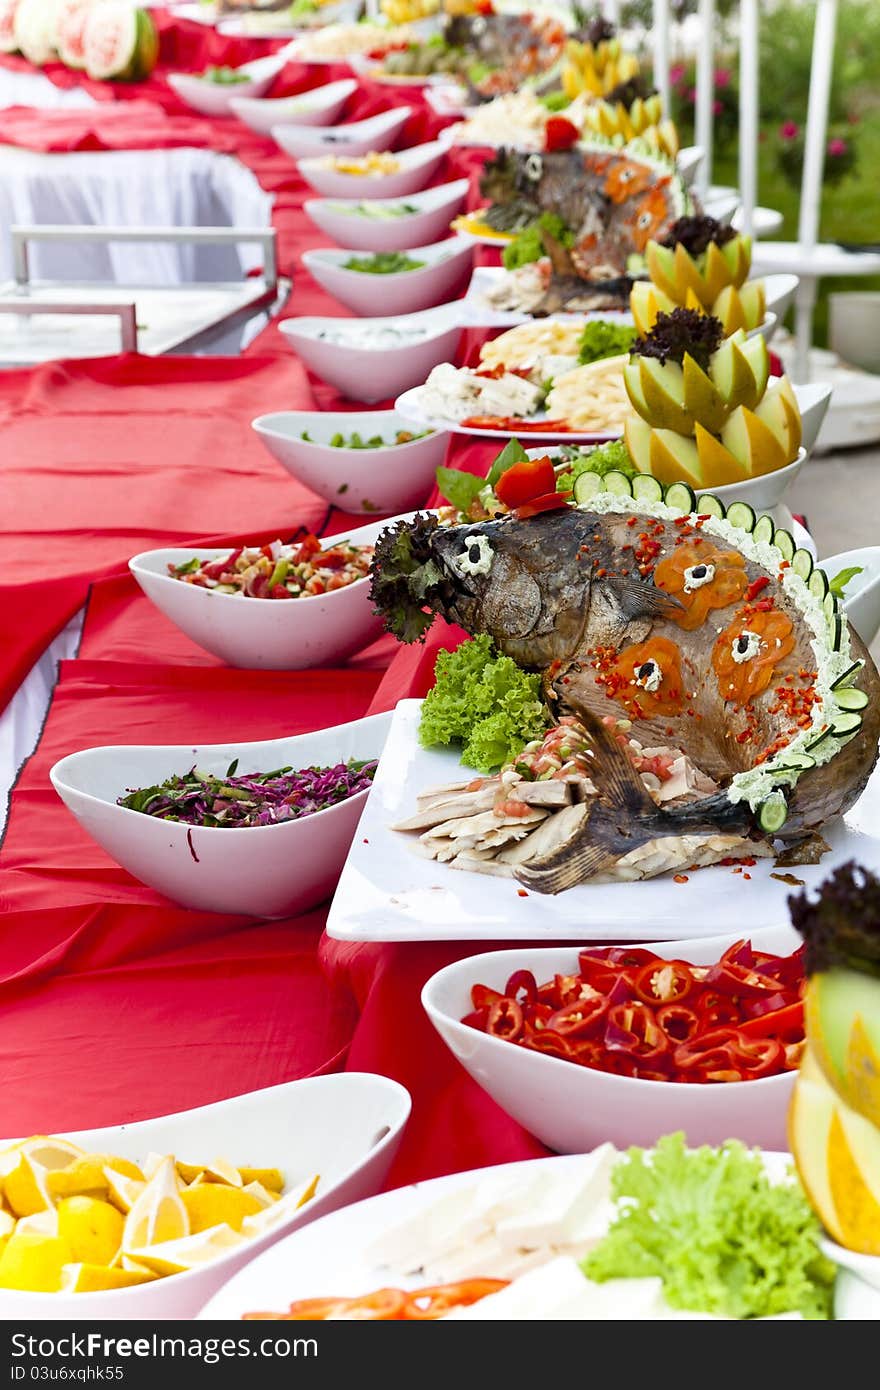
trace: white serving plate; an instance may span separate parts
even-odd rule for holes
[[[196,545],[143,551],[128,562],[132,574],[149,598],[176,626],[201,647],[234,666],[256,669],[298,670],[337,662],[371,642],[382,627],[373,615],[369,595],[369,581],[366,577],[333,592],[284,600],[246,598],[241,595],[220,593],[183,582],[169,574],[168,564],[180,564],[195,555],[211,561],[231,552],[232,547],[204,548]],[[387,523],[374,521],[368,525],[320,539],[324,550],[345,539],[359,545],[371,545]]]
[[[372,151],[382,152],[391,149],[411,114],[412,108],[404,105],[366,119],[345,124],[314,127],[282,124],[271,128],[271,133],[276,142],[287,154],[296,159],[333,154],[360,156]]]
[[[223,33],[234,36],[267,38],[295,38],[318,28],[322,28],[331,24],[355,22],[361,9],[362,0],[332,0],[326,5],[322,6],[318,12],[291,23],[288,8],[271,13],[256,11],[240,15],[222,17],[218,26]]]
[[[496,310],[488,305],[487,297],[509,273],[502,266],[490,267],[483,266],[475,269],[463,303],[463,310],[467,316],[466,323],[471,327],[508,327],[533,321],[535,316],[528,312]],[[763,324],[748,335],[760,332],[769,340],[792,300],[797,287],[798,276],[783,274],[763,276],[766,298],[766,312]],[[575,318],[586,321],[597,318],[632,324],[633,320],[628,308],[584,314],[581,310],[571,315],[562,310],[546,317],[560,319]],[[500,245],[504,244],[483,238],[483,244]]]
[[[25,1323],[32,1320],[154,1320],[194,1318],[202,1306],[233,1274],[280,1239],[309,1222],[379,1190],[398,1147],[411,1109],[410,1095],[400,1084],[382,1076],[352,1071],[289,1082],[186,1111],[142,1121],[63,1135],[88,1151],[109,1153],[142,1162],[149,1152],[170,1153],[184,1160],[224,1156],[237,1165],[280,1167],[290,1188],[318,1172],[321,1176],[317,1195],[273,1230],[201,1268],[126,1289],[83,1294],[43,1294],[0,1289],[0,1318]]]
[[[370,403],[393,397],[397,393],[424,381],[434,366],[454,356],[462,331],[458,301],[420,314],[362,319],[302,317],[283,320],[277,325],[306,366],[349,398]],[[364,335],[372,328],[417,329],[424,335],[417,340],[404,341],[398,346],[369,346]],[[321,334],[346,330],[351,334],[350,343],[328,342]]]
[[[356,175],[340,173],[323,165],[327,156],[300,160],[298,164],[299,171],[305,181],[319,194],[333,198],[398,198],[423,190],[446,155],[445,147],[437,140],[399,151],[396,156],[400,166],[396,172],[383,175]]]
[[[304,411],[281,412],[258,417],[251,424],[270,453],[297,479],[328,502],[354,514],[399,513],[423,504],[433,489],[436,470],[445,457],[449,434],[437,432],[404,444],[365,449],[334,447],[328,443],[336,432],[358,432],[364,439],[378,434],[387,439],[408,425],[394,410],[347,414]],[[312,436],[308,441],[302,439],[303,430]]]
[[[691,1145],[718,1144],[731,1137],[766,1148],[786,1147],[786,1114],[796,1072],[753,1081],[712,1085],[649,1081],[610,1074],[517,1046],[463,1024],[460,1020],[472,1010],[470,990],[476,982],[501,991],[515,970],[530,970],[540,985],[557,974],[578,973],[578,948],[554,947],[497,951],[466,957],[435,973],[423,987],[421,999],[430,1020],[457,1060],[497,1104],[550,1149],[560,1153],[581,1153],[607,1140],[622,1149],[631,1144],[651,1146],[664,1134],[683,1129]],[[646,945],[660,957],[706,966],[717,961],[725,950],[749,932],[743,924],[736,932],[723,936]],[[755,948],[787,956],[802,944],[801,936],[788,924],[751,932]]]
[[[237,70],[248,75],[249,81],[232,84],[219,84],[199,75],[180,73],[170,73],[167,78],[168,83],[181,99],[201,113],[212,116],[230,114],[233,99],[259,98],[264,95],[284,66],[286,60],[281,53],[240,65]]]
[[[240,774],[283,767],[331,766],[350,759],[369,760],[380,754],[390,724],[384,713],[315,732],[271,740],[203,745],[116,745],[90,748],[68,755],[53,766],[49,775],[57,793],[92,838],[131,875],[184,907],[256,918],[281,918],[305,911],[332,893],[368,793],[361,792],[336,805],[294,821],[247,828],[194,827],[158,819],[115,804],[127,789],[153,786],[195,767],[222,777],[237,757]]]
[[[428,86],[424,93],[425,101],[435,114],[442,117],[455,116],[464,117],[469,112],[466,88],[460,84],[451,80],[447,73],[445,81]]]
[[[398,704],[360,827],[346,862],[328,915],[327,932],[336,939],[383,941],[409,940],[608,941],[672,940],[718,934],[775,925],[786,919],[789,886],[771,878],[773,859],[757,860],[748,882],[722,865],[698,870],[683,885],[666,876],[643,882],[582,885],[553,897],[531,892],[522,898],[518,881],[466,872],[420,857],[413,847],[418,837],[391,831],[390,825],[414,812],[417,791],[457,781],[465,776],[456,751],[423,748],[417,740],[421,700],[403,700]],[[851,859],[875,871],[880,870],[880,769],[876,769],[860,799],[845,816],[828,823],[821,832],[832,848],[817,866],[799,866],[796,872],[811,889],[827,878],[832,869]]]
[[[355,79],[343,79],[291,96],[275,99],[235,98],[230,103],[230,110],[249,127],[261,134],[269,134],[273,128],[286,126],[309,127],[323,127],[331,125],[340,114],[348,99],[357,88]]]
[[[764,507],[775,505],[794,479],[813,445],[827,410],[831,395],[831,386],[821,383],[793,387],[801,411],[803,443],[798,459],[786,468],[756,480],[712,490],[733,499],[746,500],[754,504],[750,492],[767,498],[774,497],[775,501],[762,501],[757,504]],[[445,417],[427,413],[422,405],[424,387],[418,386],[405,391],[395,400],[395,407],[404,418],[421,428],[434,428],[476,437],[504,439],[516,431],[479,428]],[[530,428],[522,430],[522,439],[535,442],[596,443],[623,436],[623,430],[596,432],[573,431],[569,432],[549,431]],[[523,420],[525,424],[534,424],[548,418],[546,411],[538,411]],[[785,485],[777,492],[777,484],[782,481]]]
[[[274,1246],[230,1280],[202,1310],[201,1320],[240,1320],[245,1313],[257,1311],[284,1311],[291,1301],[306,1297],[355,1296],[391,1286],[412,1289],[425,1285],[424,1277],[407,1277],[393,1267],[379,1263],[370,1250],[389,1228],[424,1212],[446,1194],[474,1184],[480,1178],[497,1184],[501,1171],[511,1178],[549,1174],[563,1178],[585,1162],[583,1154],[525,1161],[449,1175],[383,1193],[328,1216]],[[880,1295],[876,1294],[859,1307],[866,1311],[851,1312],[849,1301],[837,1295],[835,1309],[837,1317],[880,1317]],[[764,1158],[771,1173],[778,1172],[789,1154],[765,1153]]]
[[[866,645],[870,645],[880,629],[880,546],[869,546],[842,552],[822,560],[822,566],[830,579],[846,568],[860,566],[863,572],[853,577],[846,587],[843,605],[850,623]]]
[[[346,262],[354,255],[363,255],[350,249],[327,248],[307,251],[302,254],[302,265],[325,290],[357,314],[363,316],[412,314],[445,303],[456,289],[460,289],[471,262],[473,249],[467,242],[453,236],[431,245],[413,247],[407,254],[423,263],[420,268],[385,274],[378,274],[346,268]]]
[[[430,244],[448,232],[451,220],[460,209],[467,195],[469,184],[468,179],[461,179],[411,195],[405,199],[369,199],[369,205],[377,209],[398,206],[403,200],[417,210],[399,217],[371,219],[345,210],[361,206],[363,199],[313,199],[305,201],[304,210],[313,222],[340,245],[367,252],[407,250]]]

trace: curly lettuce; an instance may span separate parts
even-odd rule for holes
[[[619,1210],[607,1234],[582,1262],[586,1276],[599,1282],[617,1278],[660,1277],[670,1306],[742,1319],[799,1311],[805,1319],[830,1319],[835,1268],[819,1251],[817,1241],[822,1229],[797,1181],[772,1183],[759,1154],[733,1139],[716,1149],[705,1146],[689,1150],[681,1132],[661,1138],[653,1150],[630,1148],[612,1173],[612,1193]]]
[[[574,240],[574,235],[561,218],[555,213],[546,211],[505,246],[502,252],[502,262],[504,267],[510,271],[539,260],[547,254],[543,239],[543,232],[546,231],[564,247],[570,247]]]
[[[562,458],[569,464],[569,468],[557,475],[557,490],[565,492],[571,491],[577,478],[585,472],[594,472],[604,477],[606,473],[613,471],[623,472],[627,477],[634,477],[637,471],[629,454],[626,444],[621,438],[588,450],[568,449],[562,451]]]
[[[435,666],[435,685],[424,700],[419,731],[420,742],[427,747],[461,744],[461,763],[484,773],[491,773],[516,756],[528,742],[543,735],[548,723],[546,710],[540,696],[540,677],[523,672],[509,657],[498,654],[490,637],[482,634],[465,642],[455,651],[440,651]]]

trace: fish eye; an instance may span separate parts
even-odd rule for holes
[[[494,557],[494,553],[488,539],[485,535],[481,534],[470,538],[466,542],[463,549],[451,561],[451,567],[461,577],[469,576],[486,575],[490,572]]]
[[[640,228],[645,228],[651,225],[653,219],[651,213],[647,212],[642,212],[637,219],[637,226]]]
[[[543,162],[540,154],[532,153],[527,159],[524,166],[524,171],[527,177],[535,181],[541,178],[543,167]]]

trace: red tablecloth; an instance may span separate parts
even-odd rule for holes
[[[0,651],[0,699],[87,595],[90,599],[79,660],[66,663],[37,752],[20,775],[0,856],[0,1042],[6,1132],[48,1131],[145,1117],[345,1064],[399,1077],[414,1093],[414,1115],[391,1182],[540,1153],[540,1146],[484,1098],[434,1035],[418,1003],[423,979],[459,952],[431,945],[351,947],[319,940],[325,912],[271,925],[180,909],[132,880],[88,839],[51,790],[46,773],[57,757],[94,743],[262,738],[342,722],[427,688],[436,642],[458,640],[439,629],[428,649],[402,650],[385,638],[339,671],[267,674],[230,670],[191,644],[143,597],[123,567],[130,553],[164,543],[281,535],[298,525],[344,527],[268,458],[248,426],[253,415],[272,409],[341,405],[330,389],[309,381],[273,327],[244,360],[130,358],[58,364],[0,375],[0,490],[0,526],[6,563],[0,581],[5,640]],[[114,114],[105,122],[75,111],[38,120],[25,111],[0,114],[0,137],[43,148],[132,147],[149,124],[149,141],[185,139],[226,149],[233,126],[237,152],[278,195],[275,209],[288,263],[319,239],[300,209],[304,191],[289,160],[239,126],[182,115],[160,72],[138,89],[91,87]],[[163,66],[198,70],[208,62],[241,61],[254,53],[228,50],[210,30],[163,21]],[[360,89],[357,114],[408,99],[418,106],[408,143],[433,129],[417,95]],[[293,312],[342,312],[301,274],[297,274]],[[456,462],[484,468],[493,445],[457,443]],[[334,71],[285,72],[284,82],[316,85]],[[467,151],[441,177],[477,168],[477,155]],[[56,65],[47,74],[65,84],[72,78]],[[166,55],[169,32],[181,47]]]

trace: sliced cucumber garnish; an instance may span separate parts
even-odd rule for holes
[[[837,601],[833,593],[829,590],[824,596],[822,603],[823,611],[830,628],[833,628],[834,619],[837,614]]]
[[[757,520],[753,528],[753,536],[756,542],[764,544],[772,544],[774,539],[775,529],[772,519],[766,514],[762,514]]]
[[[602,480],[604,491],[619,497],[633,497],[633,488],[630,480],[622,471],[612,470],[605,474]]]
[[[806,753],[813,753],[821,747],[827,745],[828,741],[832,738],[832,731],[830,727],[824,730],[806,745]]]
[[[573,495],[575,503],[580,506],[584,506],[594,499],[604,488],[603,480],[597,472],[584,472],[576,478],[573,488]]]
[[[858,711],[864,709],[869,702],[869,697],[864,691],[855,687],[845,687],[835,691],[835,700],[840,709],[847,711]]]
[[[809,581],[809,589],[816,599],[822,602],[829,591],[829,585],[827,577],[822,569],[815,567],[812,572]]]
[[[754,510],[749,504],[741,502],[734,502],[727,509],[727,519],[730,524],[748,532],[752,532],[756,523],[756,516]]]
[[[791,561],[792,568],[796,574],[806,582],[808,582],[813,570],[813,559],[809,551],[798,547],[795,551]]]
[[[667,487],[665,495],[665,503],[672,509],[684,514],[694,513],[696,507],[696,498],[694,492],[687,484],[680,482],[674,482]]]
[[[638,474],[631,479],[632,489],[632,495],[637,499],[647,501],[663,501],[663,485],[651,475],[645,474]]]
[[[796,552],[796,548],[794,540],[788,531],[781,529],[775,531],[774,542],[777,549],[783,554],[783,558],[791,563]]]
[[[815,759],[805,753],[792,752],[788,754],[784,749],[780,756],[783,760],[773,765],[773,772],[803,772],[815,767]]]
[[[724,505],[717,497],[712,494],[702,494],[697,499],[697,510],[699,514],[712,516],[719,519],[724,519],[726,515],[726,510]]]
[[[831,733],[838,739],[851,737],[858,732],[862,724],[862,717],[860,713],[853,711],[851,712],[844,712],[834,718],[831,724]]]
[[[830,645],[835,652],[840,651],[842,643],[844,630],[844,620],[840,614],[836,613],[830,625],[829,633]]]
[[[774,835],[781,829],[787,819],[788,809],[786,799],[782,791],[777,789],[770,793],[757,809],[757,818],[760,826],[767,834]]]
[[[848,686],[865,664],[861,661],[856,661],[849,666],[831,685],[831,689],[836,692],[842,688]]]

